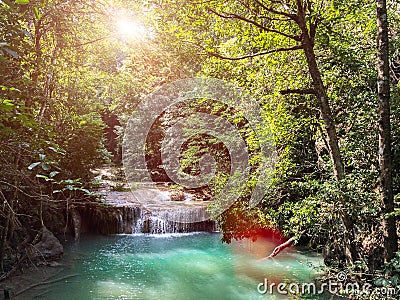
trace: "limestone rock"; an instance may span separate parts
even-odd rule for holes
[[[34,246],[38,253],[38,256],[46,258],[57,258],[63,255],[63,247],[59,240],[54,236],[54,234],[45,227],[43,227],[42,230],[42,234],[41,241],[34,245]]]

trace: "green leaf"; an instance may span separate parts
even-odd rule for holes
[[[51,173],[50,171],[49,177],[52,178],[60,172],[57,171],[52,171]]]
[[[60,149],[54,148],[56,147],[49,146],[48,148],[56,153],[63,155],[65,155],[65,151],[64,151]]]
[[[41,164],[41,162],[34,162],[36,163],[33,163],[27,167],[29,168],[27,169],[31,170],[37,166]]]
[[[387,279],[383,277],[376,279],[374,282],[375,285],[378,286],[386,286],[391,283],[390,282],[388,279]]]
[[[15,106],[13,102],[11,101],[13,100],[4,99],[2,103],[7,106]]]
[[[29,2],[29,0],[15,0],[15,3],[18,4],[25,5],[23,4],[28,4]]]
[[[54,181],[54,179],[53,179],[41,174],[37,174],[36,177],[38,178],[42,178],[46,180],[47,181]]]
[[[92,194],[89,190],[82,188],[79,189],[87,194]]]
[[[33,7],[34,14],[37,20],[40,20],[41,16],[41,13],[40,15],[38,7],[34,6],[36,7]]]
[[[390,280],[394,286],[398,286],[399,280],[399,276],[397,275],[392,275],[394,276],[390,277]]]
[[[26,30],[22,29],[19,30],[25,35],[29,37],[32,37],[32,34]]]
[[[41,178],[48,179],[48,177],[44,175],[40,174],[36,174],[37,179],[38,178]]]
[[[8,48],[4,47],[3,50],[9,54],[14,58],[19,58],[20,56],[14,51]]]
[[[41,164],[42,169],[46,171],[50,170],[50,166],[48,164],[44,163]]]

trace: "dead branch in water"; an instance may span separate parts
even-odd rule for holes
[[[39,282],[40,283],[33,284],[25,288],[13,295],[13,297],[15,297],[27,291],[28,290],[41,285],[45,285],[50,284],[73,277],[78,276],[78,274],[71,274],[73,275],[68,275],[63,277],[52,280]]]
[[[297,236],[293,236],[285,242],[281,244],[276,247],[275,248],[271,254],[264,259],[269,259],[274,257],[277,255],[286,248],[291,246],[295,240],[296,240]],[[306,232],[305,231],[304,229],[299,235],[301,236],[302,235]]]

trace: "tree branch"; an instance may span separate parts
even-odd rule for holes
[[[311,23],[310,28],[310,35],[313,40],[314,40],[316,32],[316,29],[319,23],[320,12],[322,11],[323,7],[324,1],[322,0],[318,9],[318,11],[314,19],[314,22]]]
[[[58,282],[67,279],[78,276],[78,274],[70,274],[72,275],[67,275],[63,277],[52,280],[46,281],[44,281],[30,285],[17,292],[12,296],[15,297],[27,291],[28,290],[41,285],[46,285]]]
[[[280,94],[284,95],[293,94],[308,95],[310,94],[315,95],[315,90],[312,88],[307,88],[305,89],[288,89],[279,91]]]
[[[299,42],[301,40],[300,36],[296,36],[288,34],[285,33],[278,30],[268,28],[257,22],[253,20],[247,18],[240,15],[229,13],[223,12],[221,13],[214,10],[207,6],[207,10],[212,13],[222,18],[229,19],[237,19],[251,24],[259,28],[264,31],[269,32],[276,33],[281,35]]]
[[[274,257],[280,253],[281,251],[290,246],[291,246],[297,237],[298,236],[293,236],[293,237],[289,239],[285,242],[277,246],[270,255],[265,258],[265,259],[269,259]],[[306,232],[305,231],[304,229],[299,235],[301,236],[302,235]]]
[[[251,12],[258,18],[270,21],[288,22],[293,21],[292,19],[286,17],[284,18],[275,17],[259,15],[261,14],[257,11],[256,11],[247,4],[244,2],[239,0],[238,2],[244,7]]]
[[[72,45],[72,47],[79,47],[94,43],[99,41],[114,37],[116,37],[119,35],[117,34],[113,34],[111,35],[106,36],[98,38],[97,38],[93,40],[78,44]]]
[[[297,23],[298,21],[297,15],[295,14],[286,13],[281,11],[276,10],[266,6],[262,2],[258,0],[254,0],[254,2],[258,4],[261,7],[267,11],[271,13],[284,16],[289,18]]]
[[[303,49],[301,45],[295,45],[297,46],[282,48],[278,48],[247,55],[235,57],[227,57],[215,52],[207,52],[207,55],[222,59],[235,61],[240,60],[251,58],[263,55],[280,52],[291,51]]]

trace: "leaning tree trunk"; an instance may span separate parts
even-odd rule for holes
[[[333,168],[335,179],[339,181],[345,178],[345,171],[339,147],[339,143],[336,129],[336,125],[333,116],[320,71],[318,67],[314,50],[314,38],[307,25],[306,16],[302,2],[303,1],[297,0],[297,17],[298,17],[297,21],[302,33],[302,46],[306,59],[310,75],[312,79],[314,93],[318,101],[322,118],[324,123],[330,156],[333,164]],[[350,266],[357,258],[357,251],[354,243],[355,239],[354,232],[354,225],[353,221],[347,213],[344,211],[341,217],[345,230],[345,251],[346,261]],[[344,204],[344,199],[340,198],[340,201]]]
[[[387,216],[394,211],[394,200],[392,186],[391,140],[390,111],[389,53],[388,30],[388,21],[386,4],[386,0],[377,0],[377,47],[378,59],[377,66],[378,72],[377,85],[379,108],[379,167],[380,171],[379,182],[379,188],[383,217],[382,222],[384,241],[384,258],[385,262],[391,261],[398,249],[398,239],[396,229],[396,221],[394,216]]]

